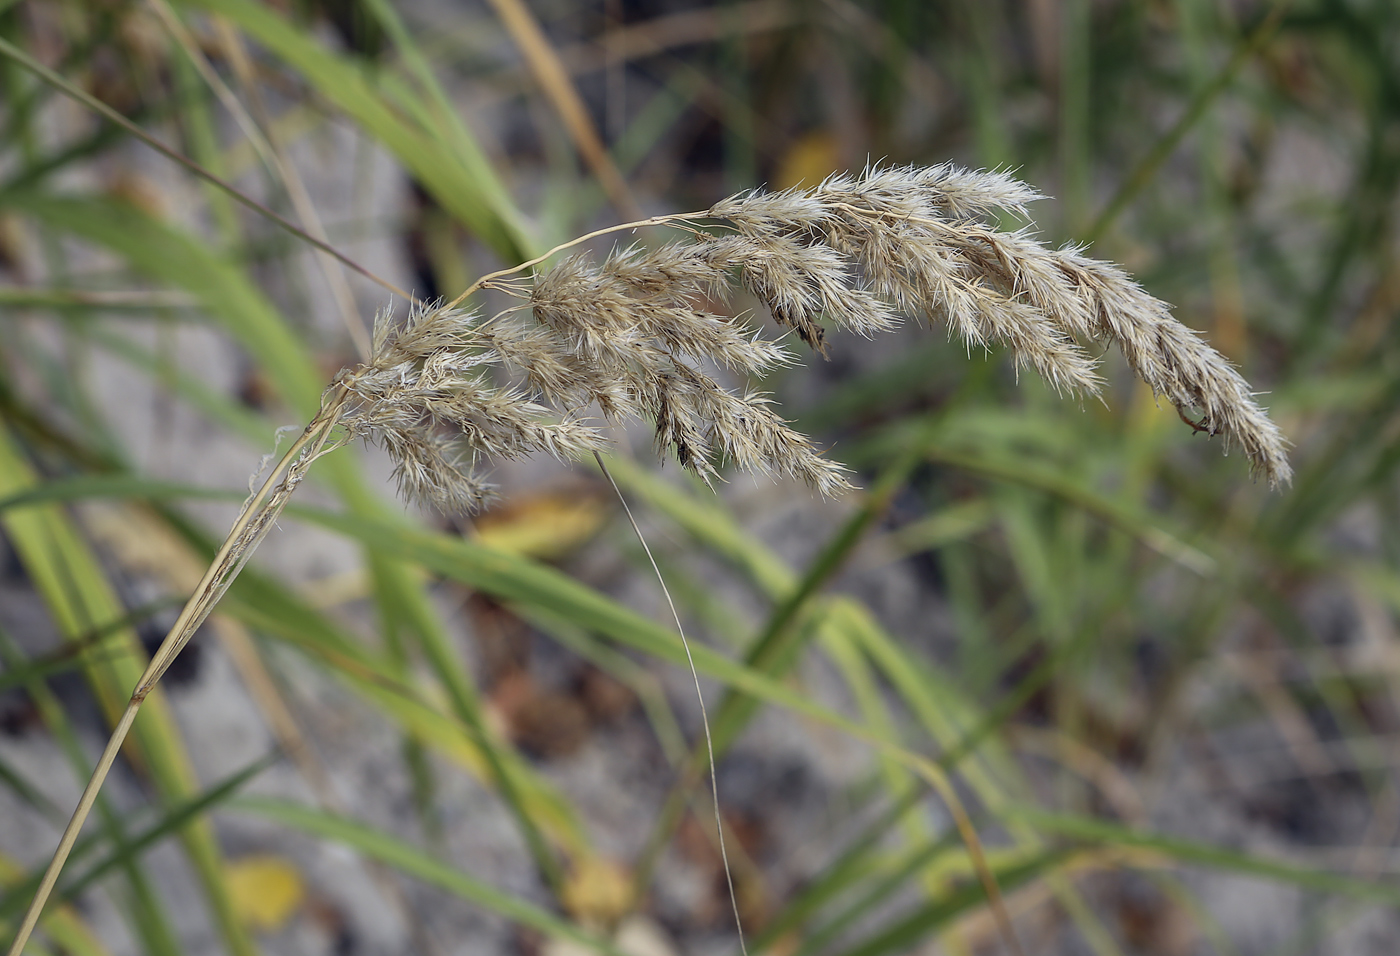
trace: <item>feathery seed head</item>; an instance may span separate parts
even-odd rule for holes
[[[347,432],[379,442],[393,458],[404,491],[450,508],[473,507],[490,489],[473,471],[481,460],[542,451],[566,459],[603,448],[603,433],[584,417],[595,408],[608,420],[640,416],[655,424],[657,445],[710,481],[722,463],[802,480],[826,495],[850,488],[844,467],[827,459],[774,413],[762,392],[728,390],[703,369],[708,363],[740,376],[757,376],[792,359],[781,343],[712,308],[743,287],[817,352],[824,352],[827,323],[867,336],[894,329],[904,316],[942,322],[970,347],[1000,345],[1063,392],[1096,394],[1102,385],[1083,343],[1117,344],[1136,373],[1185,414],[1194,410],[1201,429],[1243,448],[1254,470],[1276,486],[1290,479],[1285,440],[1231,365],[1122,271],[1071,248],[1049,249],[1024,231],[1002,231],[984,219],[997,209],[1023,214],[1038,192],[1003,172],[977,172],[946,165],[930,167],[871,167],[860,175],[836,174],[814,188],[748,192],[720,201],[704,214],[716,227],[706,232],[674,219],[693,234],[687,241],[615,249],[600,261],[573,254],[538,272],[529,286],[516,279],[491,284],[525,301],[485,322],[472,312],[439,306],[416,309],[401,328],[379,321],[370,362],[340,376]],[[492,383],[497,367],[516,379],[514,388]]]

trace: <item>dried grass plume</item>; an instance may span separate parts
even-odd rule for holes
[[[709,480],[725,460],[739,468],[801,479],[825,495],[849,488],[843,466],[826,458],[778,416],[763,392],[728,390],[706,368],[752,377],[793,360],[787,349],[737,317],[709,310],[742,287],[762,303],[773,320],[824,354],[826,329],[833,326],[868,336],[893,330],[907,317],[943,324],[968,346],[1002,346],[1064,393],[1097,394],[1102,384],[1086,344],[1117,345],[1138,375],[1198,429],[1244,450],[1254,472],[1276,486],[1291,479],[1285,441],[1234,367],[1122,271],[1072,248],[1050,249],[1023,231],[999,231],[988,220],[996,209],[1022,213],[1038,193],[1005,174],[940,167],[871,168],[859,176],[835,175],[814,188],[737,194],[700,213],[664,216],[600,232],[654,225],[678,226],[688,237],[657,247],[618,248],[599,261],[574,253],[525,277],[550,256],[485,278],[452,304],[419,309],[398,329],[380,320],[371,361],[338,377],[344,403],[337,417],[352,433],[378,442],[394,457],[403,491],[452,509],[471,507],[489,491],[476,469],[480,460],[542,451],[566,458],[602,448],[605,421],[637,416],[654,424],[658,446]],[[518,305],[488,319],[457,305],[482,287],[516,296]],[[502,388],[491,370],[504,368],[519,385]]]

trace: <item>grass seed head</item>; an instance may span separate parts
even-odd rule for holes
[[[1243,449],[1255,471],[1277,486],[1290,480],[1285,441],[1231,365],[1121,270],[1072,248],[1051,249],[1023,231],[1002,231],[985,218],[999,209],[1022,215],[1039,193],[1004,173],[941,167],[872,167],[858,176],[836,175],[809,189],[749,192],[725,199],[706,211],[712,230],[692,229],[688,241],[616,249],[597,263],[585,253],[563,257],[524,286],[514,281],[496,286],[520,297],[523,304],[488,321],[460,309],[438,306],[416,309],[401,328],[380,320],[370,362],[340,377],[347,399],[342,418],[350,433],[376,440],[392,455],[403,491],[450,509],[473,507],[490,489],[475,473],[480,461],[542,451],[566,459],[603,448],[603,433],[588,417],[595,409],[608,421],[636,416],[654,423],[658,447],[710,481],[722,463],[802,480],[826,495],[850,488],[844,467],[827,459],[772,411],[768,395],[725,388],[705,368],[718,366],[740,376],[757,376],[792,359],[780,341],[763,337],[743,320],[709,310],[743,288],[814,350],[825,353],[828,325],[867,336],[895,329],[904,316],[941,322],[970,347],[1002,346],[1062,392],[1097,395],[1102,383],[1085,343],[1116,345],[1139,376],[1205,431]],[[496,367],[514,375],[520,385],[504,388],[492,381]]]

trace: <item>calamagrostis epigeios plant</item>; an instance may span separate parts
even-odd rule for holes
[[[812,189],[749,193],[724,200],[700,214],[652,219],[691,230],[686,241],[616,250],[599,262],[572,255],[525,282],[516,270],[477,283],[520,297],[520,305],[488,320],[453,305],[419,309],[401,329],[380,323],[371,362],[340,376],[339,419],[352,433],[378,440],[394,458],[403,490],[449,508],[471,507],[486,490],[472,468],[476,461],[544,450],[563,457],[599,448],[604,436],[583,417],[596,408],[604,418],[639,417],[655,424],[658,445],[708,479],[721,461],[801,479],[825,494],[847,488],[843,469],[782,422],[763,393],[727,390],[705,369],[712,364],[748,376],[789,361],[789,352],[737,318],[707,308],[742,286],[811,347],[823,351],[826,324],[868,335],[893,329],[906,316],[944,323],[969,346],[1002,345],[1064,392],[1096,393],[1101,385],[1084,342],[1117,344],[1139,376],[1205,431],[1243,449],[1254,470],[1275,485],[1290,479],[1284,441],[1233,367],[1120,270],[1072,249],[1049,249],[1023,232],[1000,232],[981,218],[995,208],[1021,213],[1037,193],[1009,176],[943,167],[874,169],[859,177],[835,176]],[[493,366],[513,372],[514,387],[493,384]]]
[[[744,378],[789,361],[789,352],[741,319],[709,309],[742,287],[763,304],[774,320],[821,352],[827,325],[870,336],[911,318],[946,324],[968,347],[1001,345],[1063,392],[1095,394],[1101,386],[1084,343],[1117,344],[1133,369],[1197,428],[1242,448],[1254,472],[1276,486],[1290,479],[1284,440],[1231,365],[1118,268],[1072,249],[1050,249],[1023,232],[1002,232],[986,220],[995,209],[1022,213],[1038,193],[1005,174],[968,171],[947,166],[871,169],[859,176],[834,176],[815,188],[739,194],[698,213],[657,217],[584,236],[531,263],[485,277],[451,304],[417,308],[401,328],[379,321],[369,362],[340,374],[324,396],[320,412],[247,504],[203,581],[153,659],[90,782],[11,952],[19,953],[141,702],[222,594],[318,456],[357,436],[377,442],[394,458],[404,492],[451,509],[472,508],[488,491],[474,469],[479,460],[544,451],[564,458],[599,449],[605,441],[592,411],[610,420],[637,416],[655,424],[658,445],[709,479],[721,462],[802,480],[824,494],[849,488],[844,470],[782,421],[763,392],[727,390],[708,369],[719,367]],[[597,234],[667,224],[688,234],[682,242],[614,251],[599,262],[576,254],[526,279],[526,269]],[[487,287],[517,297],[518,305],[488,319],[460,306],[470,294]],[[496,368],[517,384],[499,385]]]

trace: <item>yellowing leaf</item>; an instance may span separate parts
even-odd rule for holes
[[[609,926],[625,913],[631,903],[632,887],[630,875],[624,866],[615,861],[598,856],[584,856],[577,860],[561,892],[561,902],[568,913],[585,926]]]
[[[226,868],[226,880],[234,910],[247,925],[258,931],[273,932],[281,928],[301,904],[305,896],[305,888],[299,871],[292,863],[281,857],[269,854],[257,854],[244,857],[229,863]]]
[[[820,129],[807,133],[793,141],[780,160],[774,182],[776,188],[785,189],[799,185],[814,186],[836,170],[840,160],[839,144],[835,136],[828,130]]]
[[[583,493],[552,492],[524,496],[509,503],[504,507],[481,516],[477,522],[477,540],[486,546],[520,555],[546,560],[562,558],[586,542],[601,526],[606,516],[606,509],[602,501],[594,495]]]

